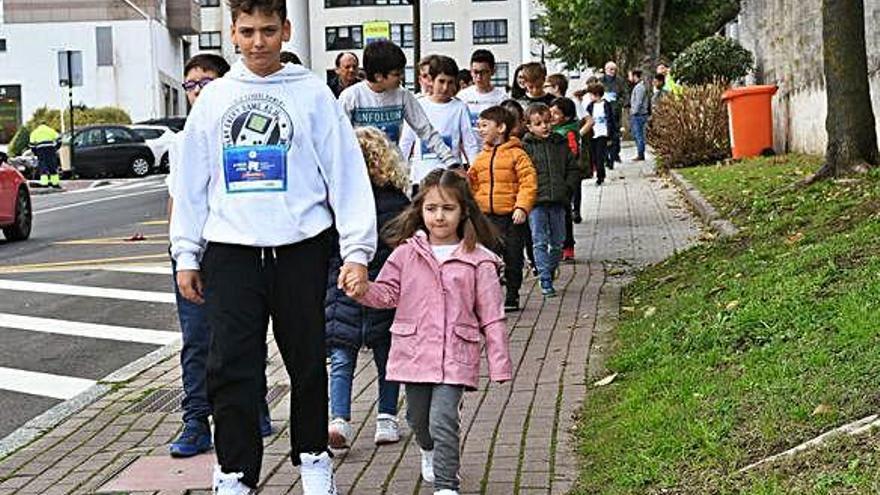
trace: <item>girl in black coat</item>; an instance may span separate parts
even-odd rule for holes
[[[385,381],[385,368],[391,343],[390,327],[394,318],[394,310],[380,310],[364,307],[348,297],[336,286],[341,264],[338,247],[334,246],[329,272],[325,306],[327,346],[331,364],[330,383],[331,420],[328,433],[330,446],[337,449],[349,447],[352,438],[351,419],[351,389],[359,350],[365,346],[371,348],[378,373],[378,412],[375,439],[376,444],[392,443],[400,440],[397,413],[399,384]],[[407,173],[402,167],[402,160],[394,145],[389,142],[382,131],[370,126],[355,130],[368,168],[375,201],[378,227],[380,232],[386,223],[403,211],[411,203],[403,191],[409,184]],[[374,281],[393,249],[379,238],[376,254],[368,267],[369,279]]]

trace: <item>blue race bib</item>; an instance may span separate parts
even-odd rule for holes
[[[263,145],[261,146],[238,146],[225,148],[223,154],[226,189],[228,193],[287,191],[286,147],[282,145]]]

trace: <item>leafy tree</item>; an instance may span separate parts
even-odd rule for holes
[[[676,58],[672,70],[678,82],[695,85],[707,84],[718,80],[725,83],[729,83],[745,76],[754,66],[754,56],[737,41],[719,36],[712,36],[696,42],[689,47]]]
[[[550,54],[570,67],[601,66],[606,60],[616,60],[621,66],[654,65],[658,57],[672,59],[693,42],[715,33],[739,13],[739,0],[543,0],[547,12],[541,19],[544,40],[554,47]],[[651,46],[650,35],[655,32],[657,40],[656,47]],[[661,23],[651,22],[658,13]]]
[[[824,166],[806,182],[863,171],[880,163],[880,159],[868,78],[865,27],[864,0],[822,0],[823,29],[823,61],[828,110],[826,120],[826,130],[828,137]]]

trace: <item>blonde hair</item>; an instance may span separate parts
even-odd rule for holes
[[[403,160],[396,147],[389,141],[384,132],[374,127],[359,127],[354,131],[359,142],[367,168],[370,179],[373,184],[380,187],[389,184],[402,191],[406,191],[409,181],[408,175],[403,166]]]

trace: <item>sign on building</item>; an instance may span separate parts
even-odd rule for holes
[[[374,41],[382,39],[391,40],[391,25],[389,21],[371,21],[363,23],[363,32],[364,44],[365,46]]]

